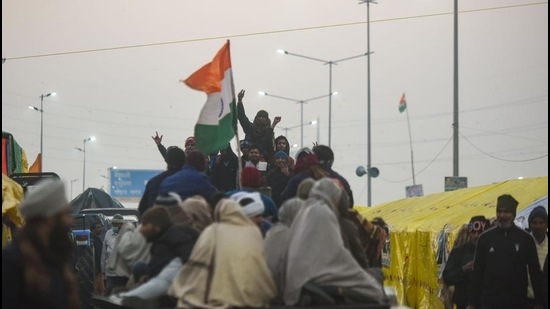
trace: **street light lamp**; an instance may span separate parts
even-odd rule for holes
[[[301,134],[301,142],[300,144],[302,148],[303,146],[303,125],[304,127],[303,118],[303,104],[308,102],[311,101],[329,96],[330,97],[337,94],[337,92],[331,92],[327,95],[324,95],[304,100],[299,100],[281,96],[268,93],[261,91],[260,90],[259,94],[262,95],[274,97],[276,98],[295,102],[300,104],[301,108],[301,117],[300,122]]]
[[[83,139],[83,148],[75,147],[73,148],[83,153],[83,174],[82,189],[83,193],[85,189],[86,175],[86,143],[89,141],[93,141],[96,139],[94,136],[90,137]]]
[[[302,125],[315,125],[317,126],[317,138],[316,142],[319,143],[320,143],[320,134],[319,117],[316,117],[318,118]],[[284,127],[280,127],[278,128],[285,131],[285,136],[288,137],[288,131],[301,126],[301,125],[294,125],[296,126]]]
[[[292,53],[285,50],[280,49],[276,52],[283,54],[294,56],[311,60],[323,63],[324,65],[329,64],[329,94],[327,95],[329,98],[329,103],[328,138],[328,146],[331,147],[331,133],[332,103],[331,95],[332,93],[332,66],[345,61],[361,57],[366,56],[370,54],[370,52],[368,52],[358,55],[337,60],[325,60],[317,58],[307,56],[299,54]]]
[[[40,109],[36,107],[32,106],[29,106],[29,108],[40,112],[41,113],[40,126],[40,152],[42,159],[41,166],[43,166],[43,161],[44,157],[43,150],[43,115],[44,111],[43,106],[43,101],[45,97],[55,96],[57,94],[54,92],[51,93],[43,94],[39,96],[40,100]]]

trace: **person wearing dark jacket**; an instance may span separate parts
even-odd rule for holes
[[[488,220],[483,216],[473,216],[468,225],[469,237],[468,242],[455,248],[451,251],[442,274],[444,283],[448,286],[454,286],[454,291],[452,301],[456,306],[457,309],[466,309],[468,302],[468,296],[471,280],[471,274],[473,270],[474,257],[477,241],[480,235],[489,225]]]
[[[542,274],[533,237],[525,231],[514,224],[514,220],[518,203],[511,195],[506,194],[498,197],[496,208],[497,225],[483,233],[479,238],[476,249],[472,279],[469,296],[468,309],[491,308],[525,308],[527,301],[528,274],[531,281],[535,297],[534,301],[536,309],[542,308],[543,303],[542,296]]]
[[[281,118],[280,116],[274,118],[273,124],[272,125],[267,111],[263,110],[258,111],[252,123],[246,115],[242,100],[246,91],[242,90],[238,93],[237,112],[239,122],[245,134],[245,139],[251,142],[251,144],[255,144],[259,146],[262,157],[266,162],[270,162],[275,151],[274,140],[274,133],[273,131],[278,122],[280,122]]]
[[[237,186],[237,179],[236,179],[239,166],[239,159],[232,149],[229,143],[226,148],[221,150],[214,160],[214,162],[211,171],[212,173],[211,178],[214,185],[220,191],[226,192],[231,190],[235,190]]]
[[[268,185],[271,187],[271,196],[277,207],[281,207],[282,203],[282,199],[281,194],[286,187],[291,176],[288,154],[282,151],[278,151],[274,157],[274,164],[267,174],[266,176]]]
[[[165,195],[169,192],[174,192],[178,194],[183,202],[189,197],[197,195],[201,195],[208,201],[218,190],[214,187],[206,174],[205,175],[206,163],[205,158],[203,154],[197,151],[192,151],[186,154],[186,162],[182,169],[165,178],[160,185],[159,194],[161,195]]]
[[[346,179],[338,173],[331,168],[334,162],[334,154],[331,148],[327,146],[323,145],[315,145],[312,150],[318,158],[321,165],[327,172],[331,178],[337,179],[340,183],[343,188],[347,193],[349,197],[349,208],[353,208],[354,204],[354,200],[353,193],[351,187]]]
[[[141,216],[148,209],[152,207],[156,198],[159,194],[160,186],[163,180],[179,171],[186,162],[186,156],[183,150],[175,146],[170,146],[166,151],[165,160],[167,164],[167,170],[150,179],[146,184],[144,193],[139,203],[138,210]]]
[[[198,232],[190,227],[185,225],[171,223],[169,214],[165,207],[161,206],[155,206],[145,212],[142,218],[142,223],[140,232],[148,242],[152,243],[150,260],[146,267],[144,276],[140,278],[136,278],[136,282],[142,283],[159,274],[166,265],[178,256],[183,264],[187,262],[198,236]]]
[[[102,252],[103,242],[101,235],[103,229],[103,225],[99,222],[95,222],[91,224],[90,229],[92,238],[92,242],[94,249],[95,273],[94,290],[96,294],[100,295],[104,295],[105,293],[104,277],[102,272],[101,263]]]

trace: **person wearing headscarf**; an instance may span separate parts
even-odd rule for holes
[[[74,220],[72,215],[64,185],[61,180],[43,180],[36,185],[33,190],[29,190],[19,206],[20,212],[26,223],[2,252],[2,308],[36,308],[55,309],[59,308],[76,309],[81,307],[74,267],[71,262],[73,251],[73,244],[69,235]]]
[[[307,200],[309,196],[311,189],[315,183],[315,180],[311,178],[307,178],[303,180],[302,180],[298,186],[297,191],[297,195],[295,196],[303,200]]]
[[[271,272],[272,277],[277,288],[278,294],[276,301],[277,304],[282,304],[282,294],[284,290],[284,278],[288,245],[290,238],[290,228],[293,221],[297,214],[302,208],[305,203],[304,200],[297,198],[291,198],[283,203],[279,210],[279,220],[267,233],[264,242],[264,252],[266,259],[267,265]]]
[[[498,308],[524,308],[527,304],[527,289],[529,277],[533,287],[535,307],[542,308],[542,274],[538,259],[536,246],[532,236],[514,224],[518,202],[515,198],[508,194],[497,197],[496,210],[497,223],[495,227],[487,230],[478,239],[474,261],[473,271],[469,294],[468,308]]]
[[[282,203],[281,195],[287,185],[289,180],[291,176],[291,172],[289,164],[289,158],[287,153],[282,151],[278,151],[274,157],[274,164],[267,174],[267,182],[271,189],[271,196],[277,207],[280,207]]]
[[[337,205],[343,191],[329,178],[322,178],[315,183],[303,209],[298,214],[291,225],[291,238],[289,244],[285,277],[284,301],[286,305],[295,305],[300,303],[302,294],[310,286],[315,286],[323,290],[342,291],[346,295],[339,295],[351,302],[360,303],[375,303],[382,304],[385,300],[385,295],[381,284],[361,267],[345,247],[343,242],[337,217]]]
[[[183,150],[175,146],[170,146],[166,151],[166,155],[164,156],[167,166],[167,170],[155,176],[148,181],[145,187],[145,190],[141,199],[138,206],[138,210],[141,216],[145,211],[153,206],[154,202],[157,197],[159,193],[160,187],[163,180],[179,171],[184,165],[186,160],[186,156]]]
[[[318,180],[324,177],[328,177],[329,175],[320,164],[319,160],[312,150],[306,147],[299,150],[296,155],[296,162],[294,170],[294,173],[291,177],[286,187],[282,192],[281,197],[283,202],[288,199],[296,196],[298,186],[304,179],[311,178],[315,180]]]
[[[181,205],[183,210],[191,219],[191,225],[199,234],[208,226],[212,223],[212,219],[211,215],[210,208],[206,200],[201,196],[197,195],[189,198],[184,201]]]
[[[278,122],[280,122],[281,118],[280,116],[275,117],[272,125],[267,111],[263,110],[258,111],[252,123],[246,115],[242,100],[246,90],[242,90],[238,93],[237,112],[238,120],[245,134],[245,140],[251,141],[251,144],[256,144],[260,147],[260,152],[266,162],[270,162],[274,153],[275,148],[274,143],[274,133],[273,131]]]
[[[454,286],[454,290],[452,298],[452,303],[455,304],[457,309],[465,309],[468,302],[468,295],[471,282],[471,276],[473,268],[476,245],[480,235],[489,227],[489,221],[483,216],[475,216],[470,219],[468,226],[469,235],[468,242],[452,249],[449,256],[442,274],[443,283],[447,286]]]
[[[243,213],[240,206],[234,201],[227,199],[223,199],[217,204],[214,214],[214,223],[207,227],[200,236],[192,252],[188,262],[180,269],[169,290],[169,294],[178,298],[177,308],[199,308],[266,307],[277,292],[263,255],[263,241],[259,230]]]
[[[196,195],[201,195],[207,200],[218,191],[212,184],[209,178],[204,172],[206,168],[206,163],[204,155],[197,151],[192,151],[187,153],[186,162],[182,169],[163,180],[160,186],[159,194],[166,194],[169,192],[174,192],[178,194],[183,202],[189,197]]]
[[[354,223],[348,218],[349,212],[349,197],[346,191],[342,191],[341,197],[337,204],[338,210],[338,219],[344,243],[344,245],[350,252],[359,265],[364,269],[367,269],[369,265],[367,259],[364,249],[361,245],[359,239],[359,234],[358,229]]]
[[[528,219],[529,229],[535,241],[537,252],[539,262],[541,267],[544,265],[544,261],[548,253],[548,238],[547,234],[548,228],[548,215],[546,209],[542,206],[538,205],[530,213]],[[534,304],[534,293],[531,284],[529,284],[528,289],[528,300],[531,306],[535,305]]]

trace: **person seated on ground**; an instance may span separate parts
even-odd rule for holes
[[[111,255],[106,267],[108,271],[114,273],[119,276],[130,278],[126,286],[127,287],[132,287],[135,283],[132,273],[132,269],[135,264],[139,262],[147,263],[150,258],[150,245],[139,231],[141,224],[137,228],[133,223],[125,222],[120,228],[118,237],[116,238]]]
[[[293,221],[297,214],[305,204],[304,200],[297,198],[291,198],[283,203],[283,204],[279,209],[279,221],[273,225],[271,229],[267,233],[264,242],[264,252],[266,259],[267,265],[270,270],[278,292],[276,299],[271,304],[283,305],[282,295],[284,288],[284,279],[288,244],[290,240],[290,228]]]
[[[183,150],[176,146],[170,146],[166,151],[165,160],[167,164],[166,171],[163,172],[150,179],[145,186],[145,190],[141,199],[138,206],[138,210],[141,216],[148,209],[152,206],[159,193],[160,187],[163,180],[179,171],[184,165],[186,160],[186,156]]]
[[[241,191],[231,195],[230,199],[236,202],[241,206],[241,210],[246,217],[254,223],[261,229],[261,224],[263,220],[263,216],[265,209],[265,207],[259,192],[249,192]]]
[[[274,133],[273,131],[276,125],[280,122],[281,118],[280,116],[275,117],[272,125],[267,111],[263,110],[258,111],[252,123],[246,115],[242,100],[246,90],[242,90],[238,93],[237,112],[239,122],[245,134],[245,140],[249,141],[253,144],[257,144],[260,149],[260,153],[266,162],[270,162],[275,151],[274,140]]]
[[[359,234],[358,230],[356,226],[352,221],[348,219],[349,201],[349,197],[346,192],[347,191],[342,191],[341,197],[337,205],[338,209],[338,219],[344,244],[344,245],[350,252],[359,265],[364,269],[367,269],[369,267],[366,254],[363,248],[360,243],[359,238]],[[377,274],[381,282],[383,281],[382,276],[380,271],[380,274]]]
[[[245,167],[241,173],[241,179],[242,189],[228,192],[226,193],[230,196],[238,192],[259,192],[264,206],[265,211],[262,217],[261,227],[263,235],[267,232],[273,223],[278,221],[277,214],[278,210],[272,198],[266,194],[263,193],[263,188],[261,185],[261,175],[259,170],[253,167]]]
[[[263,243],[261,235],[257,227],[242,213],[241,208],[236,202],[228,199],[222,199],[216,206],[214,214],[214,223],[206,228],[200,236],[187,263],[185,263],[176,276],[169,291],[169,295],[177,297],[178,301],[177,308],[239,308],[250,307],[257,308],[267,306],[276,293],[276,289],[263,255]]]
[[[178,271],[183,264],[182,259],[178,256],[173,259],[161,270],[159,274],[146,282],[129,291],[119,293],[110,299],[113,303],[129,307],[139,307],[140,302],[144,306],[175,306],[175,299],[166,296],[170,286]],[[197,196],[189,198],[182,204],[177,194],[171,193],[167,196],[160,196],[155,203],[155,207],[165,207],[169,213],[172,224],[182,224],[190,226],[199,233],[211,222],[208,206],[204,198]]]
[[[195,229],[199,234],[208,226],[212,223],[212,218],[209,204],[202,196],[196,195],[185,200],[181,205],[181,207],[183,210],[191,220],[191,227]]]
[[[298,186],[297,191],[296,197],[297,197],[305,201],[306,200],[308,199],[311,189],[315,183],[315,180],[312,178],[307,178],[303,180],[302,180]]]
[[[178,256],[183,264],[186,262],[198,237],[197,231],[185,225],[172,223],[168,212],[165,207],[157,206],[146,211],[141,219],[142,221],[140,232],[148,242],[152,243],[150,252],[151,256],[150,261],[144,266],[134,265],[134,273],[136,282],[139,284],[143,283],[159,274],[162,269],[171,261]]]
[[[286,187],[291,176],[291,173],[289,165],[289,158],[286,152],[278,151],[274,157],[274,165],[270,169],[266,176],[267,180],[267,184],[271,187],[271,196],[275,203],[277,207],[280,207],[282,203],[281,196],[282,192]]]
[[[344,246],[337,217],[338,210],[336,206],[340,199],[342,191],[331,178],[322,178],[316,182],[311,191],[303,209],[298,214],[291,225],[291,238],[289,244],[285,277],[284,301],[286,305],[307,305],[316,304],[318,296],[322,295],[326,303],[320,302],[324,305],[338,303],[380,304],[387,301],[381,284],[371,275],[361,268],[352,255]]]
[[[174,192],[178,194],[183,201],[189,197],[196,195],[201,195],[207,200],[218,191],[214,186],[213,186],[208,177],[204,172],[206,168],[206,164],[204,155],[197,151],[187,153],[186,162],[182,169],[164,179],[160,185],[159,194],[166,194],[169,192]]]

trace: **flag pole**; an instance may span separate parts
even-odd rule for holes
[[[409,115],[408,111],[408,107],[406,107],[406,112],[408,127],[410,143],[411,153],[411,159],[412,173],[413,185],[416,185],[415,179],[414,160],[412,142],[412,137],[410,123]]]

